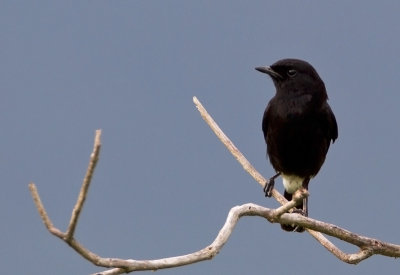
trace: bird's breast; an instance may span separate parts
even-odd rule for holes
[[[308,94],[302,94],[304,95],[300,95],[284,97],[278,98],[277,101],[276,108],[277,106],[276,114],[283,119],[288,119],[295,118],[302,115],[306,114],[311,107],[312,105],[312,95]]]

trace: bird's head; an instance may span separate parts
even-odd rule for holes
[[[270,66],[266,66],[256,67],[255,69],[260,72],[268,74],[272,79],[279,94],[280,90],[290,91],[294,92],[299,91],[307,92],[307,90],[311,88],[313,91],[317,91],[321,90],[325,91],[325,85],[312,65],[305,61],[297,59],[283,59],[278,61]]]

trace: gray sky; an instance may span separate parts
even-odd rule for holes
[[[324,166],[317,177],[310,184],[310,216],[365,235],[400,244],[398,217],[400,185],[396,175],[399,168],[400,138],[399,78],[400,58],[399,19],[400,5],[398,1],[300,1],[0,1],[0,79],[2,94],[0,105],[1,144],[0,159],[2,190],[0,194],[0,217],[2,221],[0,254],[3,274],[87,274],[102,270],[87,262],[66,245],[46,231],[34,206],[28,190],[28,183],[33,180],[56,227],[65,230],[83,178],[93,143],[94,130],[103,129],[101,157],[75,237],[88,248],[104,257],[151,259],[185,254],[203,248],[213,240],[223,223],[230,208],[236,205],[252,202],[270,207],[278,206],[273,200],[264,198],[261,187],[244,171],[204,123],[192,102],[192,96],[197,96],[225,132],[258,170],[267,178],[274,172],[265,155],[265,147],[261,129],[261,118],[267,102],[274,94],[272,80],[254,70],[254,66],[269,65],[281,58],[292,57],[306,60],[313,64],[326,84],[331,105],[339,124],[339,139],[331,148]],[[399,271],[399,260],[375,256],[355,266],[340,262],[307,234],[288,233],[258,217],[246,217],[241,220],[226,246],[214,260],[175,269],[156,271],[160,274],[392,274]],[[335,241],[345,252],[356,252],[357,248]]]

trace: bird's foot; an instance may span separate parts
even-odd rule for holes
[[[274,179],[270,179],[270,180],[266,182],[264,187],[263,190],[264,192],[266,197],[271,197],[272,195],[272,191],[274,187]]]
[[[309,215],[302,209],[294,209],[293,208],[292,213],[299,214],[306,217]]]
[[[305,231],[305,228],[298,225],[296,226],[288,226],[287,225],[288,229],[292,229],[290,231],[294,232],[298,232],[300,233]],[[302,209],[293,209],[292,213],[301,214],[299,215],[306,216],[306,218],[308,214]]]
[[[266,197],[271,197],[272,195],[272,191],[274,187],[275,182],[275,178],[277,178],[280,174],[281,173],[277,173],[277,174],[270,178],[265,184],[263,190],[265,194]]]
[[[308,207],[307,209],[308,202],[306,197],[303,201],[303,208],[301,209],[296,209],[298,208],[293,209],[292,213],[296,213],[306,217],[308,217]],[[294,227],[293,232],[300,232],[300,233],[305,231],[305,228],[297,225],[297,226]]]

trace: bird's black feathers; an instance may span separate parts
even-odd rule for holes
[[[289,198],[294,191],[290,188],[290,184],[299,185],[289,181],[296,177],[303,181],[303,187],[307,188],[309,180],[317,174],[325,160],[331,142],[335,141],[339,135],[335,117],[327,102],[328,98],[324,83],[314,68],[307,62],[296,59],[283,59],[268,67],[257,67],[256,70],[268,74],[272,79],[276,88],[276,94],[270,101],[265,110],[262,123],[262,128],[267,146],[267,153],[274,169],[283,176],[285,188],[285,197]],[[304,185],[307,180],[307,186]]]

